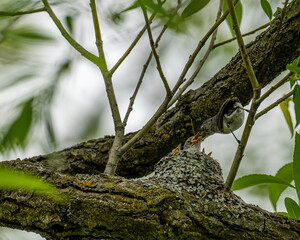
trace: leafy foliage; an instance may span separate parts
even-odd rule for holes
[[[300,209],[298,204],[292,199],[287,197],[286,199],[285,197],[285,204],[288,214],[289,217],[299,219],[300,221]]]
[[[234,191],[259,184],[268,183],[273,183],[282,184],[286,186],[293,187],[291,184],[285,181],[280,178],[271,175],[261,174],[250,174],[252,175],[247,175],[240,178],[236,180],[235,181],[233,186],[232,189]]]
[[[289,98],[280,103],[280,107],[287,123],[291,133],[291,135],[292,137],[294,133],[294,129],[292,120],[291,115],[289,111],[289,102],[292,101],[292,98]]]
[[[0,145],[0,150],[3,151],[4,149],[13,147],[17,145],[23,147],[26,145],[26,139],[33,121],[33,113],[32,109],[33,99],[31,98],[21,106],[21,111],[17,118],[11,124],[1,140]]]
[[[299,201],[300,202],[300,167],[300,134],[298,133],[296,133],[295,138],[295,145],[293,159],[293,172],[296,189]]]
[[[198,12],[206,6],[210,1],[211,0],[191,0],[191,1],[183,11],[181,16],[184,18],[186,18]]]
[[[236,7],[234,7],[237,18],[239,25],[241,24],[242,16],[243,12],[243,8],[240,0],[235,6]],[[230,14],[226,17],[226,21],[230,29],[231,33],[233,37],[235,36],[235,32],[233,28],[233,25],[232,20]],[[227,1],[224,1],[223,12],[224,12],[228,10],[228,6],[226,2]]]
[[[28,192],[32,192],[33,191],[37,193],[49,196],[54,198],[58,198],[60,194],[58,190],[50,184],[37,177],[23,172],[15,169],[11,169],[7,167],[1,167],[0,165],[0,189],[7,190],[20,190]]]
[[[271,20],[273,15],[272,10],[270,4],[267,0],[262,0],[260,1],[262,8],[266,14],[269,18]]]
[[[288,186],[287,185],[277,184],[269,184],[269,197],[275,211],[276,211],[277,207],[277,203],[279,198],[284,191]],[[293,174],[291,174],[293,171],[293,162],[289,163],[280,168],[276,174],[275,177],[279,178],[287,182],[287,183],[291,183],[293,179]]]

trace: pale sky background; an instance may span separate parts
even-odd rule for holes
[[[48,66],[54,66],[60,63],[60,57],[70,54],[78,59],[73,72],[60,83],[60,89],[52,109],[54,116],[54,125],[58,135],[60,149],[79,143],[74,140],[74,132],[78,132],[85,123],[83,116],[94,112],[101,115],[100,121],[102,125],[99,131],[99,137],[113,134],[113,128],[111,115],[107,102],[103,81],[97,68],[86,61],[79,61],[80,56],[72,51],[61,37],[56,28],[46,13],[40,13],[23,18],[28,22],[35,21],[40,23],[43,28],[61,39],[55,45],[46,49]],[[279,106],[257,120],[247,146],[238,176],[257,173],[275,174],[280,167],[287,163],[292,161],[292,155],[294,140],[291,136]],[[105,17],[106,13],[112,9],[111,3],[116,1],[110,0],[108,1],[99,1],[100,10],[99,15],[105,50],[109,66],[116,62],[143,25],[143,20],[140,11],[131,12],[127,19],[126,24],[116,28],[111,28],[111,23]],[[184,64],[199,38],[204,35],[192,28],[185,34],[166,33],[166,40],[161,42],[160,49],[164,54],[161,58],[163,68],[169,82],[173,85]],[[149,51],[148,38],[143,38],[126,62],[118,69],[114,78],[114,84],[120,110],[123,118],[126,111],[129,99],[134,89],[138,74],[141,70]],[[154,112],[164,96],[164,89],[154,67],[147,75],[138,94],[134,108],[128,123],[126,132],[136,131],[145,124],[147,120]],[[204,141],[203,145],[207,153],[212,151],[212,157],[218,160],[222,167],[225,180],[238,144],[232,135],[215,134]],[[209,60],[202,69],[196,81],[191,88],[196,89],[209,79],[231,59],[237,51],[237,44],[233,41],[226,50],[219,49],[211,55]],[[84,12],[77,21],[75,33],[76,39],[88,49],[96,53],[90,16],[86,13],[89,11],[88,0],[83,6]],[[268,19],[261,9],[252,6],[255,2],[258,6],[260,1],[243,1],[244,12],[241,28],[242,32],[247,32],[267,23]],[[272,205],[267,197],[267,188],[254,187],[235,192],[248,203],[257,205],[269,211],[273,211]],[[9,229],[0,228],[0,240],[11,240],[42,239],[39,235]],[[32,144],[26,151],[16,151],[4,156],[0,156],[2,160],[29,157],[36,155],[43,154],[44,150],[38,145],[39,140],[37,136],[36,144]],[[21,85],[15,89],[1,92],[0,102],[5,99],[8,103],[14,97],[20,95],[24,92],[29,92],[37,88],[38,84],[44,84],[44,79],[42,83],[35,81],[30,87]],[[202,14],[205,21],[201,27],[207,30],[216,17],[210,13],[215,11],[217,1],[211,1]],[[289,90],[289,85],[285,84],[261,105],[260,110],[276,100]],[[223,39],[231,38],[227,24],[222,23],[219,33]],[[284,211],[283,196],[278,200],[278,211]],[[286,191],[285,195],[296,199],[295,191]],[[280,1],[271,1],[273,12]],[[241,137],[243,127],[236,132],[237,138]],[[258,196],[256,192],[265,192],[264,197]],[[254,36],[245,39],[246,43]],[[59,14],[59,10],[54,7],[55,11]],[[292,104],[289,109],[293,112]],[[8,108],[0,111],[9,111]],[[228,54],[233,49],[233,53]]]

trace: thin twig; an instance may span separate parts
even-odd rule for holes
[[[258,99],[257,98],[257,102],[261,102],[260,103],[264,100],[272,93],[281,86],[289,80],[289,77],[293,75],[293,72],[289,72],[287,75],[276,84],[273,86],[265,93]]]
[[[144,65],[138,81],[137,85],[131,98],[130,97],[130,102],[128,107],[123,121],[123,125],[126,126],[127,124],[128,119],[130,114],[133,109],[134,108],[132,108],[137,94],[140,87],[143,79],[145,75],[147,69],[151,61],[153,54],[152,52],[151,52],[148,57]],[[155,42],[155,43],[156,48],[163,34],[167,28],[167,25],[165,25],[162,30],[157,39]]]
[[[150,26],[149,20],[147,14],[147,12],[144,5],[143,0],[138,0],[141,6],[142,11],[144,16],[145,21],[148,34],[149,40],[153,55],[155,59],[157,67],[157,69],[165,87],[167,95],[171,95],[171,91],[169,85],[165,76],[162,69],[160,62],[153,39],[152,32]]]
[[[105,57],[103,47],[103,42],[102,40],[100,27],[98,17],[96,5],[95,0],[90,0],[90,5],[92,13],[94,26],[96,42],[96,46],[98,50],[99,58],[103,59],[103,62],[106,63],[105,59]],[[105,63],[105,66],[103,66],[103,70],[106,70],[107,72],[107,67]]]
[[[110,69],[110,73],[113,74],[122,63],[127,57],[131,52],[132,50],[136,45],[146,30],[146,24],[140,31],[137,35],[136,37],[125,52],[120,58],[114,66]],[[149,20],[150,24],[156,15],[156,12],[150,16]]]
[[[140,87],[143,79],[145,75],[147,69],[149,65],[153,55],[152,51],[151,51],[144,65],[138,81],[137,85],[131,98],[130,97],[130,102],[128,107],[123,121],[123,125],[126,126],[130,114],[133,109],[133,105],[137,94]],[[155,42],[155,46],[157,49],[158,45],[158,44],[169,25],[169,24],[174,17],[178,11],[182,3],[182,1],[180,0],[178,0],[178,3],[175,9],[173,14],[170,17],[168,21],[163,27]]]
[[[204,56],[199,63],[198,67],[196,69],[192,75],[186,83],[180,88],[176,94],[172,99],[168,105],[168,108],[172,106],[182,94],[194,81],[204,64],[208,58],[210,54],[213,49],[214,44],[216,39],[218,27],[217,29],[213,32],[209,46]],[[218,10],[216,18],[216,23],[220,19],[223,7],[224,0],[220,0],[219,10]]]
[[[251,31],[244,34],[242,34],[242,38],[243,37],[253,34],[258,31],[267,27],[271,24],[269,23],[267,23],[259,27],[254,30]],[[213,46],[213,50],[214,49],[222,45],[226,44],[235,40],[237,38],[235,37],[232,38],[227,40],[216,44]]]
[[[257,119],[268,112],[269,111],[274,108],[282,102],[289,97],[293,95],[294,90],[291,90],[291,91],[282,97],[280,98],[276,101],[261,111],[255,115],[255,120]]]
[[[76,41],[71,37],[71,36],[66,30],[62,24],[53,11],[48,1],[49,0],[42,0],[44,4],[45,8],[45,9],[63,36],[70,44],[75,49],[83,56],[94,63],[97,64],[99,63],[99,58],[93,54],[88,51]]]
[[[193,53],[189,56],[189,58],[180,75],[175,85],[172,90],[172,95],[174,95],[177,91],[178,89],[184,81],[185,79],[185,77],[188,71],[192,65],[199,52],[205,44],[208,39],[218,27],[226,18],[229,13],[229,10],[227,10],[220,18],[209,30],[205,35],[199,42],[196,48]],[[234,4],[235,4],[240,0],[235,0]]]
[[[242,58],[246,68],[252,87],[254,93],[252,102],[249,113],[243,133],[242,137],[235,155],[231,168],[225,183],[224,191],[227,192],[231,189],[233,182],[235,178],[241,161],[243,157],[244,151],[252,128],[254,124],[254,118],[258,107],[260,103],[256,101],[260,96],[259,84],[257,80],[249,57],[241,34],[233,4],[231,0],[226,0],[233,24],[233,28],[236,34],[237,40]]]
[[[121,155],[124,153],[138,140],[146,133],[148,132],[151,127],[163,113],[167,110],[167,106],[170,100],[170,96],[166,96],[164,100],[160,106],[150,119],[143,127],[143,128],[136,133],[130,140],[119,149],[119,154]]]
[[[22,11],[13,12],[7,11],[0,11],[0,17],[3,16],[17,16],[30,14],[46,11],[45,7],[41,8],[35,9],[34,10]]]

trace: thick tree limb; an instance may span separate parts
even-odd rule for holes
[[[129,180],[119,177],[109,177],[102,174],[98,175],[78,174],[74,176],[57,172],[51,172],[40,163],[38,169],[35,163],[24,165],[22,161],[12,161],[7,164],[39,175],[52,182],[64,193],[64,199],[57,201],[32,193],[2,191],[0,195],[0,226],[15,227],[39,233],[48,239],[149,239],[281,239],[300,239],[300,221],[268,212],[257,207],[247,204],[231,192],[227,193],[222,192],[224,187],[221,170],[218,162],[207,156],[194,150],[178,151],[175,155],[169,155],[157,163],[155,170],[155,175],[147,179],[137,179]]]

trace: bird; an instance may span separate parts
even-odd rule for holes
[[[201,151],[201,146],[202,138],[198,132],[195,136],[192,136],[188,138],[185,142],[184,147],[183,149],[186,150],[190,149],[188,150],[194,149],[198,151]]]
[[[216,115],[204,121],[199,130],[199,134],[203,140],[207,137],[215,133],[220,133],[225,134],[232,133],[238,143],[240,142],[234,134],[233,132],[242,126],[244,119],[244,110],[249,111],[246,109],[244,109],[240,101],[237,97],[233,97],[226,100],[222,105],[220,109]]]

